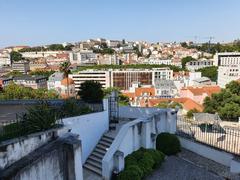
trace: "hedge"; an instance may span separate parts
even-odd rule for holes
[[[125,169],[119,174],[117,179],[120,180],[139,180],[148,175],[156,168],[159,167],[164,160],[165,155],[161,152],[157,150],[152,149],[148,149],[140,148],[140,149],[127,156],[125,159]]]
[[[181,151],[181,147],[180,142],[177,137],[176,135],[168,133],[162,133],[157,136],[156,145],[156,149],[162,152],[167,155],[172,155],[176,154]]]

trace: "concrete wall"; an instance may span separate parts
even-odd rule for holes
[[[230,171],[234,173],[240,173],[240,160],[239,160],[233,157],[235,156],[231,154],[224,151],[218,150],[213,148],[209,146],[204,145],[200,143],[195,142],[178,136],[179,139],[182,147],[183,147],[204,157],[212,160],[228,167],[230,167]]]
[[[158,115],[155,117],[159,118],[158,128],[162,129],[161,130],[161,132],[166,132],[175,133],[176,131],[176,119],[177,117],[175,112],[177,111],[174,109],[170,109],[152,108],[148,108],[134,107],[124,106],[119,108],[119,116],[123,118],[144,118],[154,116],[154,114]]]
[[[63,136],[51,141],[36,149],[32,152],[28,154],[4,169],[0,170],[0,179],[19,180],[37,180],[56,179],[60,180],[64,179],[75,180],[82,180],[83,178],[81,158],[81,143],[78,139],[78,136],[68,133]]]
[[[162,132],[166,132],[175,133],[176,129],[176,111],[172,112],[171,110],[166,110],[154,108],[153,109],[147,108],[140,108],[122,107],[120,111],[120,117],[136,117],[140,116],[140,117],[123,125],[119,131],[112,144],[105,155],[102,161],[103,166],[102,173],[104,179],[110,179],[112,171],[114,170],[120,171],[124,169],[124,157],[133,152],[137,150],[141,147],[147,148],[151,148],[155,149],[156,136]]]
[[[35,133],[30,135],[5,141],[0,143],[0,169],[3,169],[8,166],[30,153],[44,144],[48,142],[53,139],[54,135],[55,135],[57,130],[53,129],[54,130],[50,130],[43,132]]]
[[[104,99],[104,111],[96,113],[92,113],[75,117],[68,118],[64,119],[63,120],[64,125],[74,134],[78,134],[80,139],[82,143],[82,163],[84,163],[93,150],[104,133],[108,130],[109,126],[108,102],[109,101],[105,100]]]

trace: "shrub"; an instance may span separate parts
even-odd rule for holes
[[[153,170],[154,162],[154,161],[151,155],[149,154],[151,153],[144,153],[143,158],[139,160],[139,166],[143,172],[145,177],[147,175]]]
[[[127,170],[122,171],[119,175],[117,179],[120,180],[141,180],[141,178],[138,173],[139,172],[131,170],[125,169]]]
[[[140,149],[127,156],[125,159],[125,170],[120,173],[118,177],[119,180],[137,179],[141,179],[151,173],[153,169],[157,167],[162,163],[164,159],[164,155],[162,152],[152,149],[148,149],[140,148]]]
[[[153,160],[154,160],[154,166],[153,167],[154,169],[160,166],[163,161],[164,161],[165,155],[160,151],[152,149],[147,149],[147,152],[151,155]]]
[[[166,133],[162,133],[158,135],[156,142],[156,146],[157,150],[159,150],[163,152],[164,154],[169,155],[173,155],[178,153],[179,151],[180,153],[181,148],[180,143],[178,139],[174,134]]]

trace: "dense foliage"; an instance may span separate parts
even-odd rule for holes
[[[218,113],[222,120],[233,121],[237,121],[240,116],[240,82],[234,81],[233,81],[228,84],[227,84],[225,89],[222,89],[220,93],[214,94],[210,97],[206,97],[204,101],[204,112],[213,113]]]
[[[33,52],[48,51],[68,51],[72,50],[73,45],[68,45],[64,47],[62,44],[52,44],[47,47],[40,46],[28,48],[24,48],[19,51],[20,52]]]
[[[39,103],[26,109],[26,113],[17,116],[18,118],[16,122],[2,127],[2,132],[4,133],[0,133],[0,141],[1,141],[13,138],[18,137],[32,133],[33,133],[42,131],[62,125],[56,121],[62,118],[77,116],[84,114],[86,114],[92,112],[87,106],[81,106],[79,105],[77,100],[73,99],[68,99],[60,106],[52,106],[46,101],[39,101]]]
[[[85,81],[85,82],[81,84],[80,89],[78,93],[78,94],[83,101],[88,102],[101,102],[104,96],[104,92],[103,92],[101,84],[99,82],[91,81]]]
[[[119,174],[118,179],[119,180],[140,180],[150,174],[154,169],[159,167],[164,160],[164,156],[165,157],[163,153],[157,150],[152,149],[148,149],[140,148],[140,149],[132,153],[125,158],[125,169]]]
[[[159,68],[168,67],[175,72],[178,72],[183,70],[183,69],[173,65],[163,65],[165,64],[159,65],[143,64],[130,64],[128,65],[97,65],[85,66],[81,66],[78,68],[78,72],[79,71],[90,69],[94,69],[99,70],[104,69],[108,70],[106,69],[146,69]]]
[[[172,155],[176,154],[181,151],[181,147],[180,142],[177,137],[176,135],[168,133],[162,133],[158,135],[156,141],[156,149],[162,152],[167,155]]]
[[[13,50],[10,54],[11,61],[19,61],[23,59],[22,54],[18,52],[14,51]]]
[[[86,114],[92,112],[92,110],[88,108],[88,107],[81,104],[79,104],[77,100],[73,98],[72,98],[65,100],[65,101],[61,108],[60,107],[60,111],[61,117],[67,117],[78,116],[84,114]]]
[[[202,73],[202,77],[203,76],[210,78],[212,82],[213,81],[215,82],[217,81],[218,71],[217,73],[218,67],[214,66],[210,66],[212,67],[207,67],[199,69],[197,71]]]
[[[31,70],[30,75],[39,75],[47,77],[49,77],[54,73],[56,72],[51,70],[51,71],[38,70],[34,70],[36,71],[32,71]]]
[[[0,91],[0,100],[19,99],[54,99],[58,98],[57,92],[53,90],[41,89],[36,89],[36,90],[31,88],[18,85],[14,84],[15,83],[11,83],[3,89],[1,93]]]
[[[226,44],[214,43],[216,44],[211,43],[209,47],[209,43],[204,43],[201,45],[192,45],[188,46],[186,43],[182,43],[182,47],[183,46],[187,48],[194,48],[200,51],[207,52],[212,53],[210,54],[215,54],[217,52],[240,52],[240,40],[236,40],[232,43]]]

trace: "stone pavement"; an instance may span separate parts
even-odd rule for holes
[[[224,178],[206,170],[206,169],[200,167],[188,161],[186,161],[176,156],[168,156],[165,161],[160,168],[147,177],[146,180],[224,180]]]

